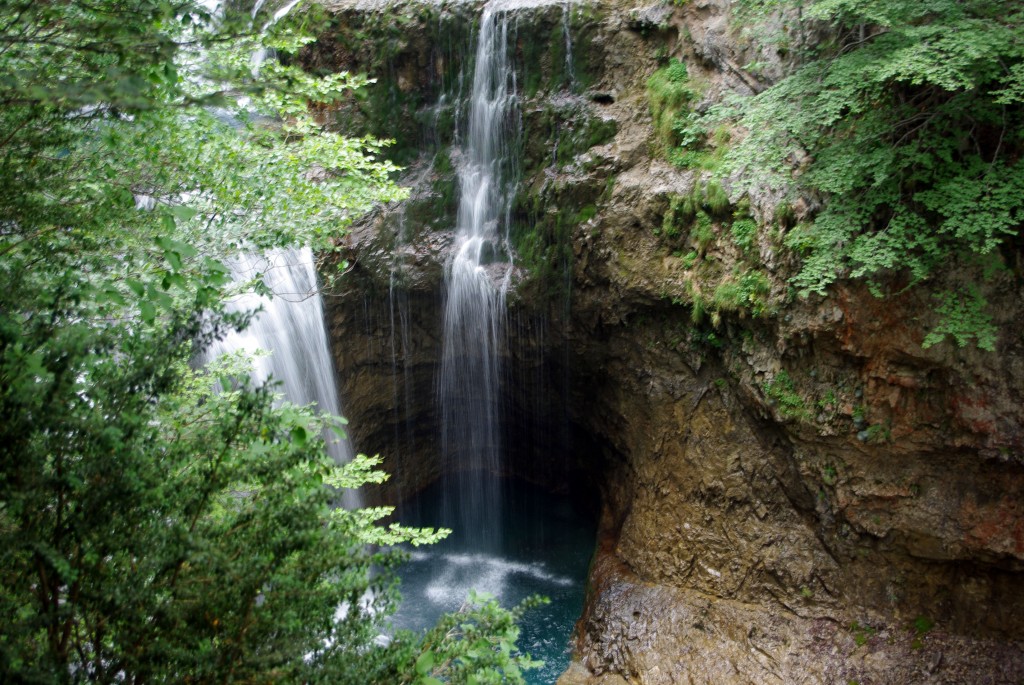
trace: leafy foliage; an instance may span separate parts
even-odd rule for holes
[[[989,255],[1018,235],[1024,220],[1024,67],[1024,44],[1019,40],[1024,13],[1020,5],[986,0],[940,0],[885,2],[870,0],[819,0],[809,3],[774,1],[754,4],[763,11],[802,4],[805,17],[831,27],[835,41],[814,46],[800,69],[758,96],[732,103],[747,136],[727,156],[733,169],[747,169],[746,184],[785,187],[796,181],[803,190],[826,200],[819,216],[790,233],[789,244],[803,253],[804,264],[795,284],[805,293],[822,293],[839,277],[878,279],[891,272],[907,273],[912,284],[926,281],[954,259],[970,263],[974,255]],[[933,333],[940,337],[969,322],[948,320]],[[946,306],[946,313],[955,317],[962,309]],[[972,324],[987,327],[987,318]]]
[[[806,420],[810,415],[804,401],[796,391],[792,377],[785,370],[781,370],[771,379],[765,382],[762,388],[766,397],[773,405],[777,406],[779,414],[783,417],[789,419]]]
[[[517,622],[524,612],[548,601],[535,597],[530,598],[511,611],[503,610],[491,596],[472,592],[462,610],[445,616],[424,636],[418,649],[423,651],[410,650],[406,655],[406,660],[413,660],[413,667],[403,669],[408,673],[415,673],[415,680],[401,679],[400,683],[413,682],[417,685],[433,685],[444,682],[461,685],[483,685],[521,682],[522,671],[542,665],[518,651],[515,644],[519,634]]]
[[[757,234],[758,227],[755,221],[748,216],[740,215],[735,218],[730,227],[731,233],[734,241],[742,250],[747,251],[753,247]]]
[[[374,158],[384,141],[345,139],[321,128],[308,113],[312,103],[330,103],[364,81],[343,74],[317,79],[274,61],[253,67],[256,48],[273,48],[286,55],[308,41],[300,30],[316,13],[296,11],[280,22],[223,9],[215,13],[196,2],[159,0],[41,3],[0,1],[0,397],[0,669],[11,681],[40,683],[241,682],[398,683],[409,650],[422,649],[422,638],[404,634],[385,647],[377,641],[398,598],[393,568],[403,554],[379,546],[436,541],[442,533],[378,525],[387,509],[349,510],[335,508],[336,491],[384,478],[366,456],[340,467],[326,454],[324,433],[341,432],[341,420],[279,401],[272,385],[252,386],[244,359],[225,359],[201,369],[192,365],[207,345],[230,329],[244,327],[252,313],[230,313],[226,303],[238,290],[265,286],[230,282],[224,257],[298,244],[330,249],[351,217],[375,203],[403,195],[389,180],[394,167]],[[460,620],[495,629],[496,640],[513,640],[510,613],[487,604],[468,610]],[[509,649],[504,660],[480,666],[515,683],[529,660]]]
[[[647,92],[656,131],[667,150],[677,145],[690,143],[699,135],[699,131],[691,131],[687,126],[688,118],[686,112],[687,106],[698,97],[698,92],[691,84],[685,64],[677,60],[671,60],[669,64],[652,75],[647,84]]]
[[[941,318],[940,324],[925,337],[921,347],[928,348],[944,340],[947,336],[952,337],[959,347],[965,347],[973,340],[980,349],[991,351],[995,349],[997,331],[988,318],[985,312],[986,302],[976,287],[972,286],[964,292],[943,292],[933,296],[939,301],[936,310]]]
[[[759,317],[767,313],[769,308],[768,297],[770,293],[770,283],[765,275],[758,271],[754,270],[733,275],[723,280],[716,286],[712,300],[715,310],[736,311],[743,313],[748,311],[755,317]]]

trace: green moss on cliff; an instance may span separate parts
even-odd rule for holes
[[[571,234],[578,223],[576,215],[566,211],[553,210],[547,213],[534,225],[523,223],[514,225],[510,236],[518,257],[517,264],[524,269],[526,275],[519,287],[520,293],[532,300],[553,298],[567,294],[569,286],[573,256]]]
[[[684,128],[688,121],[686,117],[689,107],[699,96],[699,92],[691,85],[686,65],[678,60],[672,59],[668,65],[655,72],[647,82],[647,94],[655,129],[659,143],[665,153],[679,145],[684,138],[688,140],[689,132]]]
[[[617,121],[595,115],[589,104],[579,99],[574,99],[568,102],[543,100],[523,114],[524,131],[522,143],[522,170],[524,177],[533,177],[545,168],[565,166],[592,147],[606,143],[617,134]]]
[[[771,281],[760,265],[756,251],[759,226],[749,213],[749,203],[744,200],[733,206],[721,184],[713,179],[706,182],[697,181],[689,194],[670,195],[661,225],[655,231],[664,245],[673,251],[678,267],[686,270],[686,279],[678,292],[663,294],[675,303],[690,305],[692,322],[699,323],[709,316],[713,325],[718,326],[724,314],[731,313],[743,318],[749,315],[757,318],[773,315],[779,304],[771,298]]]
[[[520,192],[513,210],[513,221],[510,232],[510,239],[517,256],[516,263],[523,271],[523,278],[517,290],[524,299],[535,301],[567,297],[571,283],[574,254],[573,238],[577,228],[593,219],[598,213],[597,203],[603,187],[598,186],[566,187],[546,184],[539,189],[527,188]]]

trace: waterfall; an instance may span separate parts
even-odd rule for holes
[[[222,354],[242,350],[255,354],[253,380],[259,383],[272,379],[281,383],[284,398],[296,405],[315,404],[321,413],[340,415],[341,408],[336,386],[336,377],[329,349],[322,302],[318,289],[312,252],[309,248],[272,251],[264,256],[243,255],[228,262],[234,282],[245,283],[261,277],[273,297],[250,292],[240,296],[231,304],[235,311],[261,310],[248,327],[241,331],[233,331],[210,347],[206,357],[211,359]],[[352,448],[347,440],[340,441],[332,434],[326,435],[328,451],[337,463],[344,463],[352,458]],[[347,507],[359,505],[353,495],[342,502]]]
[[[403,601],[393,621],[397,628],[419,630],[433,625],[441,611],[457,611],[472,589],[495,597],[508,607],[535,593],[552,598],[549,607],[529,613],[522,623],[519,646],[546,662],[544,669],[524,674],[526,684],[552,684],[569,664],[568,639],[583,604],[583,589],[594,536],[592,521],[575,508],[570,498],[517,480],[515,476],[569,472],[559,467],[572,433],[562,403],[546,391],[553,387],[544,350],[549,347],[547,317],[505,309],[514,270],[509,234],[518,179],[522,124],[513,62],[517,40],[556,38],[549,47],[552,58],[542,73],[561,74],[564,48],[566,81],[545,78],[561,90],[574,88],[569,0],[489,0],[480,16],[472,60],[453,58],[468,65],[438,102],[435,113],[454,108],[458,124],[451,149],[446,131],[430,138],[456,167],[458,199],[453,241],[446,266],[437,408],[441,425],[442,478],[421,490],[404,493],[402,522],[409,525],[443,526],[454,530],[448,539],[432,548],[411,550],[410,562],[401,570]],[[391,367],[396,374],[401,350],[408,350],[407,315],[415,322],[411,343],[424,334],[422,317],[408,307],[424,307],[423,298],[404,300],[405,235],[422,212],[395,215],[396,243],[385,315],[391,319]],[[526,36],[518,27],[550,26],[548,8],[535,25],[528,11],[537,6],[563,10],[561,36],[546,28],[542,36]],[[445,177],[429,168],[423,182]],[[420,473],[408,482],[418,486],[430,473]],[[395,381],[393,393],[397,405],[403,387]],[[556,475],[537,479],[557,487]],[[417,349],[432,349],[433,336]]]
[[[515,80],[508,53],[509,17],[488,4],[483,13],[477,43],[467,131],[458,172],[460,193],[454,250],[447,269],[443,337],[443,352],[439,389],[442,425],[442,452],[449,461],[447,491],[450,504],[458,509],[455,519],[461,521],[465,537],[486,546],[495,545],[501,504],[502,443],[500,385],[501,371],[500,354],[504,339],[505,299],[511,273],[507,236],[509,206],[514,189],[511,146],[514,133],[509,131],[517,108]]]
[[[575,72],[572,45],[571,24],[570,20],[572,11],[571,0],[566,0],[564,4],[562,15],[562,29],[565,53],[565,67],[570,91],[575,92],[577,87],[577,78]]]

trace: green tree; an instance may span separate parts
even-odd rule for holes
[[[818,216],[789,233],[789,245],[803,253],[804,263],[795,283],[802,291],[822,293],[841,276],[877,281],[894,272],[907,275],[911,284],[928,281],[940,267],[953,264],[982,265],[997,261],[999,247],[1014,244],[1024,223],[1024,68],[1024,10],[1020,4],[991,0],[924,0],[885,2],[874,0],[775,0],[745,3],[756,13],[785,9],[804,24],[786,35],[806,35],[821,29],[829,38],[807,49],[799,69],[758,96],[736,102],[745,138],[730,152],[731,167],[746,170],[748,185],[794,186],[824,201]],[[966,319],[979,328],[976,336],[955,335],[961,345],[974,336],[978,345],[991,350],[995,337],[978,291],[968,284],[956,299],[963,307],[945,307],[946,314],[959,312],[968,318],[945,323],[939,328],[964,332]],[[939,296],[947,304],[954,295],[947,293]]]
[[[385,647],[376,641],[397,598],[394,568],[403,555],[390,545],[433,541],[442,533],[377,525],[387,509],[349,511],[333,507],[337,491],[384,478],[364,456],[339,467],[325,451],[324,429],[341,430],[339,419],[276,401],[273,387],[249,383],[245,359],[226,359],[200,369],[192,363],[212,340],[247,323],[251,313],[229,313],[225,303],[242,286],[230,282],[223,260],[233,254],[302,245],[329,250],[352,217],[373,203],[402,196],[390,179],[395,168],[374,158],[383,141],[340,137],[324,129],[309,115],[311,103],[330,103],[364,82],[345,74],[317,79],[271,59],[255,70],[251,57],[262,47],[290,54],[309,41],[303,29],[317,13],[297,10],[279,23],[230,8],[214,13],[195,1],[150,0],[43,3],[2,1],[0,12],[0,669],[11,682],[318,682],[345,683],[454,681],[521,682],[517,668],[530,662],[513,647],[512,614],[487,601],[472,606],[456,623],[483,628],[443,640],[400,633]],[[466,640],[489,657],[470,659]]]

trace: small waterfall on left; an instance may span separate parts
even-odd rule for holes
[[[266,382],[269,378],[280,383],[284,398],[297,405],[315,404],[320,412],[340,415],[341,409],[324,320],[323,304],[318,287],[312,251],[308,248],[274,250],[262,256],[242,255],[228,262],[234,281],[242,283],[260,278],[273,296],[269,297],[252,292],[241,295],[231,305],[237,311],[261,310],[248,327],[241,331],[234,331],[210,347],[207,359],[239,350],[255,353],[262,350],[254,359],[253,381]],[[338,464],[349,461],[354,456],[350,442],[329,435],[328,451]],[[359,506],[355,495],[343,501],[344,506]]]
[[[223,354],[243,350],[253,354],[253,382],[263,383],[269,380],[279,383],[284,398],[296,405],[315,405],[319,412],[341,416],[341,407],[324,319],[324,308],[318,285],[313,254],[311,248],[279,248],[260,255],[244,253],[224,261],[231,271],[233,281],[240,284],[261,280],[270,296],[251,291],[238,296],[230,306],[236,311],[260,311],[243,331],[233,331],[209,347],[204,356],[208,360]],[[333,435],[325,435],[328,452],[338,464],[352,460],[354,452],[348,439],[340,440]],[[262,26],[263,32],[284,17],[299,4],[300,0],[289,0],[280,5]],[[353,508],[362,505],[357,492],[345,492],[342,499],[342,506]],[[221,15],[223,0],[200,0],[216,19]],[[262,49],[251,56],[254,74],[270,55]],[[256,0],[251,12],[253,28],[266,0]]]

